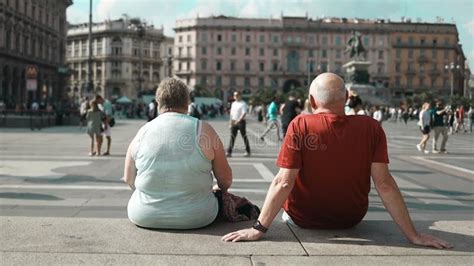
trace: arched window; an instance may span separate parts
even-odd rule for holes
[[[299,54],[297,51],[293,50],[289,52],[287,58],[287,68],[289,72],[298,72],[299,70]]]

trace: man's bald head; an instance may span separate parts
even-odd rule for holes
[[[312,82],[310,86],[310,94],[313,98],[316,104],[321,107],[325,107],[337,105],[345,103],[346,99],[346,91],[343,79],[337,75],[332,73],[323,73],[325,74],[318,75]]]

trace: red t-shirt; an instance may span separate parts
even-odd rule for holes
[[[295,185],[283,207],[297,225],[304,228],[323,229],[346,228],[354,226],[362,220],[368,209],[368,194],[370,190],[371,162],[389,163],[385,133],[379,123],[371,117],[363,115],[343,116],[338,116],[334,114],[322,113],[323,114],[300,115],[291,122],[277,161],[277,165],[282,168],[293,169],[300,169]]]

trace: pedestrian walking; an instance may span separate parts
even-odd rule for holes
[[[90,151],[89,156],[95,156],[93,155],[101,156],[102,136],[102,125],[104,118],[103,112],[99,109],[97,100],[90,101],[91,108],[86,112],[87,127],[86,131],[89,136],[91,140]]]
[[[113,106],[111,102],[107,99],[105,99],[100,95],[96,95],[96,97],[95,98],[99,105],[99,109],[103,112],[104,116],[103,123],[103,130],[102,135],[107,138],[106,139],[107,141],[107,145],[106,152],[102,155],[106,156],[110,155],[110,151],[112,139],[112,134],[111,127],[114,125],[110,122],[115,119],[113,119]]]
[[[195,103],[195,99],[193,95],[191,95],[190,98],[190,102],[188,106],[188,109],[187,114],[198,119],[201,119],[202,113],[200,110],[199,106]]]
[[[296,98],[295,94],[293,92],[289,92],[288,100],[280,107],[281,119],[283,135],[283,137],[285,136],[289,125],[294,118],[301,112],[301,107]]]
[[[345,115],[366,115],[366,113],[362,106],[362,101],[360,97],[356,95],[354,95],[349,97],[348,107],[350,108],[347,114]]]
[[[149,103],[147,113],[148,121],[150,121],[157,117],[157,103],[155,99],[154,99]]]
[[[464,124],[465,116],[465,110],[463,105],[462,105],[456,109],[456,126],[455,131],[456,133],[459,131],[467,132],[467,131]]]
[[[419,144],[415,145],[418,151],[428,154],[430,152],[426,150],[426,144],[430,136],[430,130],[431,130],[430,126],[431,122],[430,103],[426,102],[423,105],[421,110],[419,114],[419,119],[418,126],[419,126],[422,133],[422,138]]]
[[[433,123],[433,127],[434,135],[432,143],[432,153],[447,153],[446,145],[448,138],[448,130],[446,126],[446,121],[445,117],[446,117],[449,110],[449,106],[444,107],[443,103],[441,101],[437,101],[435,107],[431,111],[431,118]],[[442,135],[442,138],[440,146],[440,150],[438,150],[438,140],[440,135]]]
[[[226,155],[227,157],[231,157],[233,148],[235,141],[236,135],[239,130],[244,141],[246,152],[244,157],[249,157],[251,152],[249,143],[248,138],[246,134],[246,122],[245,118],[248,111],[247,104],[242,100],[240,92],[236,91],[233,96],[235,101],[231,104],[230,115],[230,125],[229,125],[231,133],[230,143],[229,144]]]
[[[377,120],[381,125],[383,121],[383,114],[379,106],[375,106],[375,110],[372,116],[375,120]]]
[[[271,102],[268,106],[267,111],[267,127],[260,137],[260,138],[263,142],[265,137],[273,128],[276,128],[276,132],[278,141],[281,141],[280,130],[280,124],[278,120],[278,110],[275,96]]]

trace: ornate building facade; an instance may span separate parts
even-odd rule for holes
[[[126,96],[131,99],[135,99],[143,93],[148,92],[155,88],[162,78],[168,75],[167,62],[172,56],[167,53],[171,40],[164,37],[162,29],[156,29],[151,25],[147,25],[138,19],[125,16],[117,20],[109,20],[92,25],[92,74],[93,91],[101,94],[108,98],[117,98],[121,96]],[[67,50],[67,63],[72,72],[69,82],[70,95],[76,98],[88,92],[88,60],[89,52],[88,39],[89,23],[71,25],[68,31]]]
[[[9,109],[18,104],[27,104],[33,101],[49,101],[54,102],[60,100],[64,97],[63,91],[65,84],[65,75],[60,73],[64,70],[66,31],[66,9],[72,4],[72,0],[0,0],[0,101],[4,102]],[[35,69],[35,84],[27,89],[27,69]]]
[[[400,53],[405,57],[396,57],[401,49],[399,39],[404,43],[410,38],[420,41],[424,35],[444,35],[439,38],[439,56],[464,64],[465,57],[459,44],[458,33],[455,24],[431,24],[424,26],[413,23],[393,23],[389,21],[337,18],[312,19],[307,17],[287,17],[267,19],[247,19],[219,16],[215,17],[186,19],[176,21],[175,32],[174,68],[176,75],[193,87],[197,85],[206,87],[218,97],[229,95],[234,89],[249,94],[260,89],[270,89],[287,91],[295,87],[305,87],[319,73],[329,71],[344,75],[343,65],[350,60],[349,55],[345,53],[346,45],[354,30],[361,32],[363,44],[366,50],[366,59],[372,63],[369,69],[372,83],[377,87],[388,87],[393,95],[408,95],[424,87],[415,82],[407,83],[403,72],[409,62],[418,60],[404,51]],[[442,76],[435,84],[439,90],[449,90],[448,85],[444,83],[445,74],[441,68],[445,60],[438,60],[437,66]],[[415,49],[421,49],[431,56],[432,46],[418,45]],[[420,80],[419,76],[427,75],[428,70],[424,72],[414,69],[415,79]],[[449,44],[444,44],[445,39],[449,39]],[[459,91],[463,90],[459,82]]]

